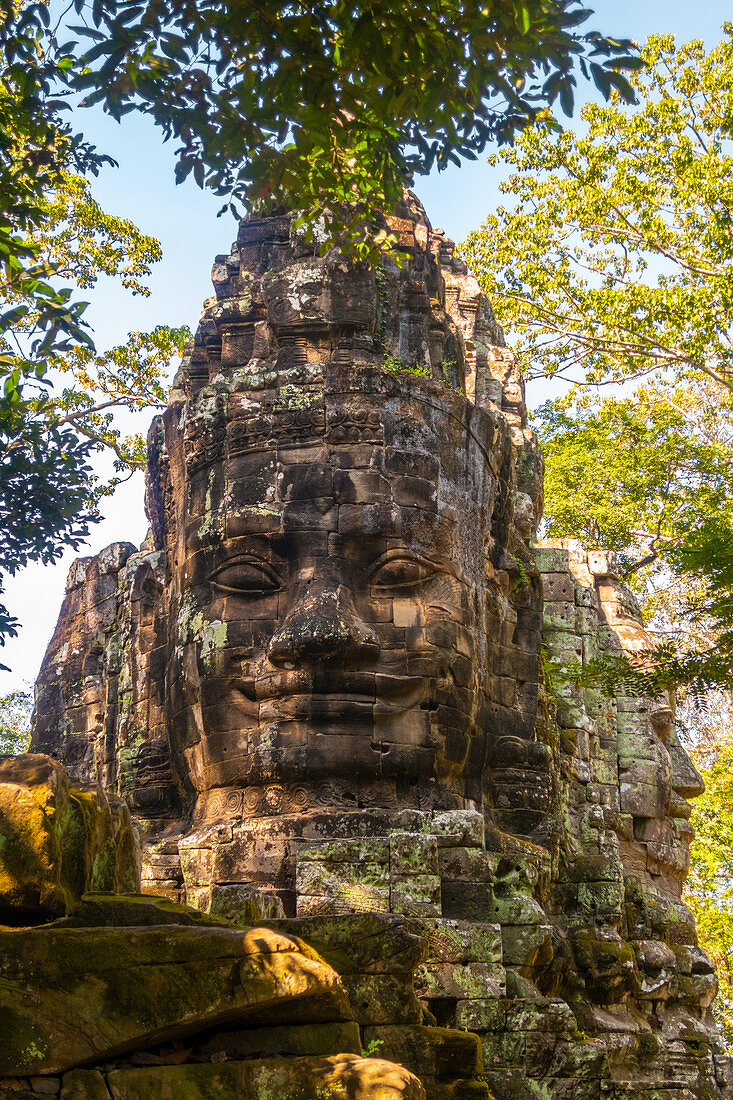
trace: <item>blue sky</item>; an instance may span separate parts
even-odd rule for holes
[[[227,251],[237,232],[232,216],[216,217],[221,200],[200,190],[190,181],[177,188],[173,180],[173,143],[163,144],[160,133],[143,118],[128,114],[119,125],[98,111],[79,111],[78,124],[90,141],[119,161],[118,169],[105,169],[94,186],[94,195],[107,211],[132,219],[141,229],[156,236],[163,246],[163,259],[156,267],[149,283],[150,297],[132,297],[112,282],[101,283],[89,295],[89,316],[99,348],[124,341],[129,331],[149,329],[160,323],[195,327],[203,300],[211,294],[210,271],[215,254]],[[0,693],[32,684],[56,621],[62,599],[66,573],[76,554],[68,552],[54,567],[32,566],[7,581],[5,602],[23,625],[19,638],[9,642],[0,654],[0,661],[12,668],[10,673],[0,673]],[[732,17],[730,4],[721,0],[702,0],[694,5],[687,0],[595,0],[595,17],[587,24],[607,33],[643,41],[652,33],[674,33],[679,43],[701,37],[709,49],[721,39],[723,21]],[[482,159],[418,180],[416,188],[433,224],[443,228],[449,236],[459,241],[479,225],[499,200],[499,174]],[[142,475],[136,475],[106,503],[104,520],[94,528],[84,553],[95,553],[112,541],[127,540],[139,544],[145,536]],[[581,85],[578,90],[579,103],[592,90]]]

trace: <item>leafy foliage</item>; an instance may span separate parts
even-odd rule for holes
[[[18,754],[27,750],[30,738],[30,720],[32,705],[32,699],[29,693],[17,690],[0,697],[0,754]]]
[[[698,41],[676,49],[672,36],[652,37],[640,52],[648,67],[630,76],[641,107],[630,112],[616,95],[610,105],[585,107],[582,132],[556,135],[541,129],[525,132],[503,158],[517,170],[503,189],[514,196],[516,206],[498,211],[462,248],[510,333],[528,377],[551,377],[565,384],[566,395],[542,406],[536,419],[547,460],[545,534],[583,538],[587,545],[618,549],[626,576],[641,595],[662,647],[611,671],[641,691],[649,676],[690,684],[698,693],[713,683],[733,683],[733,289],[730,212],[733,195],[733,24],[725,24],[725,39],[707,55]],[[619,384],[623,388],[603,399],[601,387]]]
[[[697,766],[705,782],[706,790],[692,805],[692,823],[695,829],[695,837],[691,849],[690,875],[685,888],[685,900],[694,912],[700,941],[714,962],[720,983],[720,989],[713,1010],[729,1045],[733,1045],[733,821],[729,808],[733,803],[733,731],[730,698],[721,701],[722,727],[713,739],[699,745],[695,753]]]
[[[21,252],[0,266],[0,300],[2,331],[0,338],[0,445],[0,594],[2,574],[12,574],[32,561],[55,561],[67,547],[77,549],[98,517],[97,502],[101,493],[110,491],[123,473],[143,464],[143,443],[139,434],[123,434],[114,413],[165,404],[164,380],[173,356],[179,353],[189,330],[160,327],[150,333],[131,333],[126,344],[102,355],[96,353],[85,334],[64,323],[63,310],[81,317],[81,304],[70,306],[71,291],[54,291],[52,284],[64,277],[82,288],[92,287],[101,275],[118,278],[133,293],[148,294],[143,280],[160,254],[159,243],[126,220],[105,213],[92,197],[89,182],[72,169],[78,160],[71,143],[58,128],[50,135],[52,160],[48,172],[38,171],[44,189],[34,192],[35,180],[26,180],[34,205],[27,213],[10,211],[24,231]],[[108,485],[98,484],[89,461],[93,450],[109,446],[116,455],[117,477]],[[32,168],[19,163],[27,152],[22,133],[5,133],[6,147],[18,144],[7,163],[16,167],[20,187]],[[0,604],[0,645],[18,630],[18,621]],[[2,101],[2,74],[0,70],[0,106]]]
[[[86,21],[70,28],[89,42],[82,69],[73,74],[75,86],[118,118],[135,107],[151,115],[167,137],[179,138],[177,179],[190,175],[229,200],[286,202],[304,211],[304,224],[325,228],[324,251],[338,239],[366,257],[386,240],[374,240],[374,217],[394,204],[409,177],[466,157],[475,158],[491,140],[507,141],[558,101],[566,113],[572,112],[576,62],[607,96],[613,89],[631,95],[623,70],[639,65],[631,44],[577,29],[593,14],[573,0],[522,0],[473,6],[449,0],[429,0],[409,5],[381,0],[356,5],[342,1],[231,4],[225,0],[149,0],[132,5],[122,0],[74,0],[75,9]],[[358,203],[343,230],[343,205]]]
[[[531,377],[541,374],[583,384],[606,384],[670,370],[678,378],[706,376],[719,384],[733,386],[733,345],[728,337],[733,304],[733,280],[730,211],[733,200],[733,23],[724,25],[726,39],[706,56],[700,41],[676,48],[672,36],[652,37],[640,52],[648,67],[630,76],[641,106],[630,112],[617,100],[609,106],[588,105],[581,113],[585,131],[554,136],[539,128],[527,131],[502,158],[517,170],[503,189],[517,201],[513,210],[501,209],[467,240],[462,252],[496,305],[502,322],[518,334],[518,352]]]
[[[45,3],[19,4],[13,0],[0,0],[0,276],[9,295],[21,299],[0,316],[0,329],[20,323],[29,312],[34,315],[34,337],[28,341],[22,358],[6,349],[0,350],[0,411],[20,398],[24,379],[43,376],[48,356],[90,341],[82,321],[84,303],[72,302],[70,291],[53,285],[54,266],[40,259],[32,236],[45,220],[44,196],[55,186],[63,169],[95,173],[108,158],[93,151],[79,135],[73,135],[62,114],[66,104],[53,95],[74,63],[67,46],[59,48],[49,32],[50,17]]]
[[[150,333],[131,333],[125,344],[100,354],[86,342],[47,354],[45,365],[53,370],[53,389],[46,378],[26,381],[21,407],[38,429],[65,430],[67,442],[71,430],[91,442],[114,450],[119,472],[144,466],[143,440],[139,434],[124,436],[115,421],[115,412],[123,409],[130,412],[166,404],[164,381],[172,361],[190,335],[188,327],[172,328],[160,325]],[[147,296],[149,291],[143,280],[162,256],[159,241],[143,233],[130,221],[105,212],[94,199],[89,182],[77,174],[61,170],[53,188],[39,199],[45,220],[28,236],[42,261],[83,289],[93,288],[100,276],[113,277],[134,294]],[[33,339],[37,318],[33,299],[0,277],[0,299],[12,307],[25,309],[5,330],[0,347],[20,359],[29,340]]]
[[[568,408],[568,402],[549,402],[539,410],[538,424],[547,464],[546,491],[547,496],[546,527],[552,537],[580,537],[586,547],[616,550],[627,578],[662,557],[666,560],[700,522],[700,517],[733,513],[733,435],[730,417],[733,403],[711,383],[692,385],[644,385],[628,397],[611,397],[601,402],[578,397]]]

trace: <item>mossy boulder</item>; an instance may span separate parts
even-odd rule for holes
[[[265,929],[181,926],[106,928],[60,927],[53,925],[28,929],[5,929],[0,935],[0,1077],[54,1073],[202,1031],[211,1027],[256,1021],[256,1026],[346,1021],[353,1016],[338,974],[301,940]]]
[[[71,787],[63,767],[42,753],[0,757],[0,924],[32,923],[67,914],[85,892],[139,892],[140,883],[137,850],[129,810],[121,801],[109,801],[100,790],[82,791]]]

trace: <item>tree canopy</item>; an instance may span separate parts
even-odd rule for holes
[[[302,211],[308,225],[320,220],[324,249],[338,239],[366,255],[373,249],[373,218],[393,205],[409,178],[465,156],[475,158],[491,140],[507,141],[558,102],[570,114],[578,69],[607,95],[614,89],[631,94],[623,71],[639,65],[630,42],[581,29],[592,13],[574,0],[514,0],[470,6],[450,0],[427,0],[407,5],[389,0],[369,0],[355,5],[342,0],[232,4],[225,0],[74,0],[74,8],[84,21],[70,29],[86,39],[88,49],[72,79],[89,104],[100,103],[117,118],[134,108],[149,114],[168,136],[179,139],[177,178],[190,174],[228,200],[286,202]],[[340,224],[344,203],[357,204],[345,232]]]
[[[679,644],[661,673],[698,684],[733,680],[733,280],[730,216],[733,196],[733,24],[724,25],[725,40],[707,54],[699,41],[677,48],[671,36],[652,37],[640,51],[647,67],[630,76],[640,107],[630,110],[616,95],[610,104],[584,107],[578,132],[553,133],[541,127],[523,133],[513,148],[497,155],[515,170],[503,189],[515,205],[500,208],[463,246],[463,254],[488,293],[529,378],[547,377],[563,383],[563,396],[543,405],[536,420],[547,458],[545,532],[551,536],[578,536],[589,545],[619,549],[627,577],[645,599],[653,627]]]
[[[733,343],[730,336],[733,290],[730,214],[733,199],[733,23],[724,24],[725,40],[707,55],[699,41],[677,48],[671,35],[652,37],[640,52],[647,67],[630,76],[641,106],[628,110],[618,99],[609,106],[587,105],[580,114],[585,127],[553,136],[540,126],[527,132],[500,158],[516,170],[502,190],[516,201],[512,209],[502,208],[465,242],[464,254],[499,309],[503,321],[519,335],[518,351],[530,377],[542,374],[586,385],[629,380],[671,370],[677,378],[705,375],[722,385],[733,386]]]
[[[139,434],[124,433],[115,418],[116,411],[141,409],[166,404],[165,380],[171,361],[188,335],[188,329],[160,326],[150,333],[131,333],[123,346],[99,353],[85,340],[74,340],[60,325],[55,338],[46,342],[46,307],[25,267],[23,279],[15,278],[13,265],[0,267],[0,309],[4,306],[0,358],[8,370],[4,400],[0,400],[0,594],[3,575],[11,575],[31,562],[49,563],[57,559],[67,547],[78,548],[98,516],[97,502],[125,473],[144,464],[143,440]],[[56,174],[37,197],[34,218],[25,225],[24,246],[34,265],[85,290],[93,286],[101,275],[115,278],[132,293],[148,294],[144,280],[160,253],[159,243],[126,220],[104,212],[93,197],[88,180],[72,170],[73,160],[66,147],[57,150]],[[96,477],[90,463],[94,451],[107,447],[114,452],[117,477],[105,484]],[[18,622],[0,603],[0,645],[18,630]]]
[[[733,883],[733,820],[730,809],[733,804],[733,717],[730,699],[717,695],[715,708],[704,728],[698,729],[693,752],[696,764],[705,783],[705,792],[692,803],[692,820],[695,832],[691,853],[690,875],[685,887],[684,899],[693,911],[700,940],[715,965],[720,985],[719,993],[713,1005],[713,1011],[729,1046],[733,1041]]]
[[[0,754],[16,754],[27,751],[30,739],[30,722],[32,706],[32,697],[30,693],[16,690],[0,697]]]

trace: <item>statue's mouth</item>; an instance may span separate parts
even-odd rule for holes
[[[338,718],[371,721],[375,718],[386,718],[419,706],[425,697],[428,681],[421,676],[400,676],[378,673],[298,669],[236,680],[234,685],[250,702],[258,704],[260,720]]]

